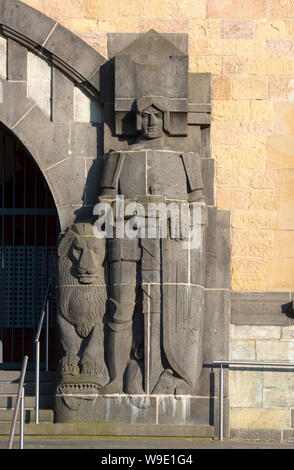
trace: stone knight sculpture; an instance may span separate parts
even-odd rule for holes
[[[204,273],[203,245],[201,240],[197,248],[187,250],[187,239],[178,233],[174,236],[167,226],[167,237],[159,236],[159,215],[149,213],[144,216],[144,223],[152,226],[158,231],[155,238],[137,236],[131,239],[118,234],[115,226],[113,238],[107,239],[107,248],[109,268],[109,304],[108,333],[106,339],[106,360],[111,381],[99,391],[103,394],[124,393],[169,394],[184,394],[192,392],[201,370],[203,295],[202,286],[192,284],[191,280],[192,258],[196,254],[200,271]],[[117,196],[124,198],[124,207],[131,203],[140,203],[147,210],[148,204],[162,204],[167,207],[171,202],[180,212],[183,202],[191,210],[196,204],[198,217],[205,220],[205,200],[199,155],[195,153],[182,151],[177,138],[187,134],[187,103],[188,69],[187,57],[178,49],[155,32],[137,40],[115,57],[115,112],[116,134],[129,142],[126,149],[110,151],[105,157],[101,183],[100,202],[108,201],[117,213]],[[205,223],[199,219],[197,222],[202,240]],[[127,225],[129,217],[125,216],[123,223]]]
[[[87,184],[97,195],[97,203],[93,209],[93,219],[78,219],[88,212],[81,212],[73,225],[62,234],[59,249],[59,297],[57,321],[61,355],[58,368],[58,381],[55,398],[55,422],[94,421],[98,423],[207,425],[210,429],[213,419],[212,392],[214,371],[204,366],[219,357],[228,357],[228,343],[223,340],[229,335],[230,243],[230,214],[214,206],[214,161],[210,156],[211,74],[188,73],[187,34],[159,34],[153,30],[138,35],[118,34],[109,37],[110,50],[114,50],[114,56],[100,67],[101,101],[104,108],[103,132],[98,133],[100,154],[96,163],[100,171],[99,178],[89,177]],[[130,44],[122,49],[120,44]]]

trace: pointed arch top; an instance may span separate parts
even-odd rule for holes
[[[78,86],[82,87],[92,94],[99,92],[99,73],[100,67],[106,60],[104,57],[78,37],[55,21],[33,8],[17,0],[0,0],[0,28],[2,35],[11,38],[27,47],[36,53],[51,60],[53,65],[59,68],[73,79]]]

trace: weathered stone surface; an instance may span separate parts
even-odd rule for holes
[[[284,431],[283,429],[283,433],[282,440],[285,442],[293,442],[294,438],[294,435],[293,430],[289,430],[285,429]]]
[[[262,229],[277,229],[277,215],[275,211],[265,211],[261,210],[253,211],[255,210],[241,211],[237,210],[232,212],[232,220],[231,224],[233,229],[255,229],[253,230]],[[275,232],[274,249],[274,254],[275,252],[277,243],[276,239],[277,235]],[[253,271],[248,270],[249,273]]]
[[[10,106],[6,106],[4,103],[0,103],[0,108],[1,122],[9,128],[14,130],[14,126],[32,109],[34,105],[33,101],[27,98],[27,87],[26,83],[19,82],[19,83],[3,81],[2,83],[3,89],[3,96],[5,96],[5,100],[10,103]]]
[[[244,274],[248,273],[255,274],[263,274],[264,272],[264,264],[265,266],[264,260],[259,258],[239,257],[233,257],[232,260],[232,275],[239,274]]]
[[[276,441],[280,442],[281,440],[281,435],[282,435],[281,431],[274,429],[238,429],[231,428],[230,431],[230,436],[231,438],[242,439],[254,440],[271,441]],[[284,435],[287,431],[284,431],[283,434]]]
[[[48,17],[16,0],[12,0],[9,2],[2,0],[0,4],[0,22],[5,25],[29,38],[31,38],[38,44],[42,45],[55,25],[55,21]]]
[[[274,98],[285,99],[287,100],[292,90],[292,81],[286,76],[285,76],[274,75],[269,77],[269,82],[268,86],[269,94],[269,98]]]
[[[209,425],[214,427],[214,435],[217,436],[219,429],[219,404],[217,399],[213,398],[187,397],[181,396],[176,399],[173,397],[159,397],[158,402],[158,424],[170,424],[177,425],[184,424],[188,426],[191,425]],[[228,411],[228,400],[224,398],[224,416],[227,418]],[[227,419],[224,421],[224,436],[228,433]]]
[[[254,75],[243,78],[244,77],[234,77],[232,85],[232,99],[267,99],[268,95],[267,86],[267,81],[266,77],[260,76],[252,76]]]
[[[291,410],[291,428],[294,428],[294,410]]]
[[[7,67],[7,76],[8,80],[22,81],[26,81],[27,77],[27,52],[26,48],[25,48],[14,41],[8,38],[7,43],[8,62]]]
[[[193,73],[202,73],[221,74],[222,66],[222,58],[220,57],[208,57],[210,56],[204,57],[197,57],[191,56],[190,59],[189,70]]]
[[[274,110],[274,106],[272,102],[267,100],[263,100],[261,101],[256,101],[252,102],[251,110],[252,114],[252,120],[255,121],[274,121],[275,112]]]
[[[99,191],[99,183],[101,178],[102,170],[102,159],[95,159],[88,158],[85,159],[86,177],[86,181],[84,193],[84,203],[87,205],[94,205],[97,203]]]
[[[248,69],[248,59],[244,57],[234,57],[236,54],[235,50],[230,54],[229,52],[223,59],[223,65],[222,70],[224,74],[237,74],[246,73]]]
[[[255,147],[245,146],[214,145],[212,149],[212,154],[216,160],[217,166],[224,168],[231,169],[237,168],[256,169],[266,168],[266,154],[265,149]]]
[[[247,39],[253,39],[254,33],[254,22],[251,20],[241,20],[223,20],[221,24],[221,38],[240,39],[240,38]]]
[[[229,349],[229,324],[228,313],[230,306],[230,295],[229,291],[221,290],[206,290],[206,308],[207,314],[205,315],[204,332],[204,355],[203,359],[206,364],[216,360],[228,359]],[[219,339],[216,341],[212,341],[212,338]]]
[[[216,204],[219,209],[227,209],[240,210],[245,211],[249,209],[249,194],[248,190],[236,189],[218,189],[216,192]]]
[[[139,38],[139,33],[135,32],[126,32],[122,34],[120,29],[118,30],[121,32],[112,32],[106,31],[110,34],[107,35],[108,43],[108,57],[111,58],[121,51],[127,47],[134,41]],[[188,39],[186,35],[174,33],[167,33],[165,32],[161,34],[164,37],[185,53],[187,53],[188,49]],[[158,31],[156,27],[156,31]]]
[[[230,232],[229,227],[230,215],[228,211],[217,211],[212,208],[208,208],[207,246],[206,247],[207,252],[206,277],[206,287],[213,288],[230,288]]]
[[[268,189],[263,189],[261,190],[258,189],[250,191],[249,209],[256,210],[277,210],[278,206],[278,194],[276,190]]]
[[[232,256],[241,256],[241,254],[246,256],[263,257],[271,257],[273,254],[273,235],[271,231],[261,230],[245,230],[232,230]]]
[[[233,273],[232,278],[232,291],[265,291],[265,278],[264,274],[240,273]]]
[[[28,72],[27,76],[28,84],[28,95],[40,108],[47,116],[51,117],[51,65],[47,62],[33,53],[28,52]]]
[[[71,124],[71,141],[70,152],[72,157],[89,157],[96,158],[97,155],[101,155],[102,150],[101,147],[101,140],[102,130],[100,125],[92,126],[86,123],[80,123],[76,122]]]
[[[73,205],[80,206],[86,198],[84,193],[85,189],[85,160],[80,158],[72,159],[74,158],[68,158],[57,164],[45,171],[46,176],[50,186],[54,187],[55,201],[58,207],[66,206],[70,200]],[[65,178],[67,178],[69,184],[64,185]]]
[[[290,294],[285,293],[273,292],[263,293],[265,292],[231,292],[231,323],[242,325],[279,325],[283,326],[291,324],[292,305],[290,303]]]
[[[283,135],[283,134],[287,135],[293,133],[293,126],[292,121],[294,113],[294,104],[290,102],[286,102],[284,103],[276,103],[275,105],[276,121],[276,131],[278,135]]]
[[[294,226],[294,224],[290,217],[293,210],[294,205],[294,201],[290,200],[279,200],[278,211],[278,218],[277,225],[278,229],[283,230],[293,230]]]
[[[210,18],[262,18],[266,16],[266,11],[267,3],[265,0],[261,0],[258,4],[253,0],[249,0],[246,4],[241,2],[237,4],[230,1],[232,0],[208,0],[207,7],[207,16]]]
[[[250,58],[249,60],[248,69],[249,73],[261,75],[274,74],[290,74],[293,69],[293,58],[283,57],[267,57],[265,58]]]
[[[274,135],[268,137],[267,142],[268,166],[268,168],[291,168],[293,164],[293,136],[289,135],[285,136]]]
[[[138,17],[149,18],[158,18],[165,16],[166,8],[166,0],[160,3],[156,0],[152,0],[149,4],[142,4],[139,9],[138,7],[137,14]],[[98,3],[94,0],[86,0],[85,5],[86,10],[85,10],[87,18],[97,18],[101,17],[108,18],[109,16],[109,10],[110,6],[108,2],[104,0],[104,1]],[[122,0],[120,0],[116,3],[111,5],[114,12],[113,16],[117,18],[132,17],[134,13],[133,8],[135,7],[131,4],[127,4]],[[114,6],[116,7],[114,10]]]
[[[111,424],[95,423],[44,423],[38,425],[39,435],[47,436],[50,435],[59,435],[61,436],[68,435],[80,437],[89,435],[97,438],[97,436],[115,436],[119,437],[124,436],[160,437],[173,437],[212,438],[214,434],[212,426],[184,426],[145,424],[133,424],[117,423]],[[28,435],[35,435],[36,431],[36,425],[27,424],[25,428]],[[7,436],[9,433],[10,425],[8,422],[6,426],[1,425],[1,429]]]
[[[277,170],[269,169],[238,169],[238,186],[243,187],[261,189],[259,188],[269,189],[276,188],[278,184],[278,174]],[[258,145],[259,141],[256,138],[256,142],[252,141],[252,145]],[[262,212],[260,212],[258,216],[262,216]],[[260,142],[260,145],[263,145],[263,142]]]
[[[294,43],[293,39],[290,39],[286,40],[266,40],[265,47],[265,55],[267,56],[274,57],[293,56],[294,52],[293,48],[294,44]]]
[[[1,36],[0,37],[0,77],[4,79],[7,79],[7,39]]]
[[[255,29],[255,37],[258,38],[274,39],[277,38],[285,38],[287,34],[286,24],[285,21],[283,21],[279,19],[275,20],[260,20],[256,22]]]
[[[237,341],[231,341],[230,346],[230,358],[231,360],[242,361],[251,361],[256,359],[255,346],[255,342],[250,340],[239,340]]]
[[[58,212],[59,219],[60,225],[60,231],[63,232],[70,226],[74,223],[87,222],[93,218],[93,212],[94,206],[76,205],[68,205],[57,208]]]
[[[260,361],[278,361],[289,362],[287,361],[293,362],[294,358],[294,345],[293,341],[285,341],[281,342],[270,340],[268,341],[256,341],[256,359]]]
[[[240,127],[239,123],[226,121],[222,122],[218,121],[212,123],[212,144],[223,144],[240,145]],[[231,129],[231,134],[230,132]]]
[[[214,159],[207,158],[203,158],[202,160],[201,158],[201,171],[203,180],[204,192],[204,193],[206,197],[207,205],[209,205],[213,206],[214,204],[214,181],[215,163]]]
[[[89,97],[81,90],[75,86],[74,91],[74,120],[78,122],[93,123],[93,124],[102,122],[102,110],[100,104]]]
[[[69,65],[75,69],[78,62],[78,70],[81,75],[87,79],[90,78],[97,69],[105,60],[101,55],[92,48],[86,44],[80,39],[62,26],[58,24],[48,39],[45,44],[46,49]]]
[[[291,290],[293,283],[293,273],[294,259],[286,259],[274,258],[271,260],[266,260],[266,278],[265,276],[266,283],[266,290],[271,291],[279,290],[282,291],[287,291]],[[280,275],[278,277],[278,271]]]
[[[58,122],[63,122],[72,121],[74,116],[74,87],[73,82],[68,79],[64,74],[54,67],[53,69],[52,84],[52,117],[53,121]],[[62,99],[59,98],[62,96]]]
[[[261,340],[265,340],[274,339],[278,340],[281,339],[281,327],[277,326],[268,326],[238,325],[232,325],[230,330],[231,338],[234,340],[244,339],[247,340],[247,339],[254,340],[252,339]]]
[[[282,328],[282,334],[281,339],[293,339],[294,341],[294,326],[292,325],[293,326],[283,327]]]
[[[284,409],[273,409],[251,408],[232,408],[230,415],[230,423],[231,429],[263,430],[274,430],[278,429],[289,428],[290,424],[290,410]]]
[[[188,93],[189,101],[194,103],[211,103],[211,88],[210,73],[199,73],[195,74],[193,73],[189,73],[188,78]]]
[[[274,18],[278,17],[289,18],[293,17],[294,12],[294,8],[292,2],[289,0],[284,0],[278,4],[273,0],[269,0],[268,7],[269,5],[269,15]]]
[[[281,201],[293,201],[294,199],[293,185],[294,177],[294,169],[281,169],[279,172],[278,177],[279,199]]]
[[[55,408],[56,412],[56,421],[64,423],[68,422],[87,421],[94,421],[104,423],[109,423],[156,424],[156,399],[149,396],[94,396],[80,395],[76,397],[63,395],[65,396],[56,396]]]
[[[274,394],[275,389],[278,397],[280,393],[284,393],[288,391],[293,389],[294,385],[293,370],[293,366],[285,367],[280,367],[277,366],[273,367],[265,367],[263,370],[263,384],[264,388],[268,390],[268,392]]]
[[[258,408],[263,406],[263,375],[261,371],[257,371],[248,367],[232,366],[230,372],[230,408]]]
[[[294,400],[293,397],[293,387],[285,389],[277,388],[267,388],[265,387],[263,391],[263,407],[273,409],[277,408],[282,409],[280,408],[287,409],[292,408]]]
[[[229,360],[229,321],[230,293],[226,290],[207,290],[206,293],[204,322],[203,329],[203,363],[205,366],[202,370],[195,392],[198,396],[213,396],[219,394],[219,367],[213,367],[213,360]],[[224,396],[228,396],[228,370],[224,370]]]
[[[245,121],[251,119],[251,110],[250,103],[245,100],[222,100],[220,101],[214,101],[212,107],[212,116],[213,120],[230,121]]]
[[[230,100],[231,98],[231,77],[220,75],[218,76],[214,76],[212,79],[212,96],[214,100]]]
[[[26,146],[37,161],[41,169],[44,170],[61,161],[68,157],[70,149],[70,144],[69,140],[70,132],[70,128],[69,124],[63,123],[52,123],[42,112],[36,105],[30,112],[26,114],[24,118],[20,121],[14,129],[16,134]],[[20,85],[26,85],[21,83]]]

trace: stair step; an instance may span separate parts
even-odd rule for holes
[[[13,383],[18,383],[19,381],[20,375],[20,371],[12,371],[0,370],[0,383],[4,382]],[[40,371],[40,382],[55,382],[56,378],[56,372],[54,371]],[[31,382],[35,382],[36,375],[35,371],[28,371],[26,372],[25,381],[26,383]]]
[[[7,395],[0,395],[0,409],[9,409],[7,410],[14,408],[16,401],[16,394],[11,394]],[[48,409],[53,408],[54,402],[54,395],[44,394],[40,394],[39,400],[39,404],[40,408],[44,409]],[[35,404],[35,396],[31,395],[33,396],[25,396],[25,408],[34,408]]]
[[[19,385],[18,383],[8,383],[0,382],[0,395],[5,394],[5,395],[10,394],[17,394]],[[56,389],[56,385],[55,382],[40,382],[39,388],[40,394],[49,394],[54,393]],[[28,395],[34,395],[35,391],[35,383],[31,382],[24,384],[25,390],[25,394]]]
[[[52,409],[43,409],[39,410],[39,422],[53,422],[54,415]],[[0,409],[0,422],[7,422],[11,423],[13,417],[14,411],[13,409],[9,410],[5,409]],[[33,409],[25,409],[24,414],[25,423],[35,423],[35,410]],[[19,422],[19,413],[18,416],[17,422]]]
[[[214,430],[213,426],[199,426],[177,425],[155,425],[133,424],[115,424],[87,423],[68,423],[64,424],[54,423],[43,423],[37,424],[24,424],[24,432],[25,436],[52,436],[56,437],[61,436],[120,436],[162,437],[184,437],[213,439],[214,435]],[[10,425],[7,423],[0,422],[0,435],[9,435],[10,429]],[[16,429],[16,435],[19,433],[19,429]]]

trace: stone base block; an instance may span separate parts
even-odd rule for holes
[[[92,422],[110,424],[139,424],[162,425],[189,426],[202,426],[214,429],[213,433],[214,437],[218,435],[219,419],[219,412],[218,399],[207,397],[179,396],[147,395],[113,395],[83,394],[61,394],[55,396],[55,423],[88,422]],[[228,400],[225,398],[225,417],[228,407]],[[225,435],[227,426],[225,421]]]
[[[59,423],[80,422],[116,423],[135,423],[156,424],[156,398],[142,395],[135,396],[127,395],[109,395],[101,396],[96,394],[82,395],[69,395],[65,394],[63,395],[57,395],[55,399],[55,422]]]
[[[275,441],[279,442],[282,440],[281,436],[281,432],[280,430],[272,429],[237,429],[233,428],[230,432],[230,436],[231,438],[240,439],[252,440],[271,441]]]
[[[43,423],[37,424],[25,424],[24,430],[25,436],[41,436],[45,438],[51,437],[55,439],[57,438],[70,437],[74,438],[79,437],[97,438],[99,436],[105,438],[117,437],[121,438],[138,437],[144,438],[155,437],[174,437],[200,439],[213,439],[213,428],[209,426],[157,425],[143,424],[120,424],[88,423],[83,422],[75,423]],[[0,436],[5,436],[8,438],[10,431],[10,423],[0,423]],[[19,426],[16,426],[15,435],[19,435]]]

